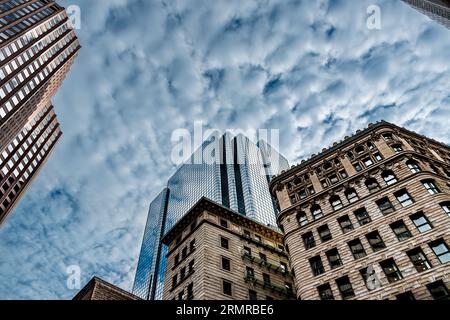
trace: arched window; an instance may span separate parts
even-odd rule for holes
[[[408,160],[407,163],[406,163],[411,172],[415,174],[416,173],[422,172],[421,171],[421,169],[419,165],[416,161],[412,160]]]
[[[308,220],[307,215],[305,212],[302,211],[300,212],[296,215],[296,218],[300,226],[304,226],[308,224]]]
[[[320,206],[316,204],[311,207],[311,212],[313,216],[314,220],[317,220],[323,217],[324,215],[322,210]]]
[[[376,179],[374,178],[371,178],[367,179],[366,183],[365,183],[369,191],[370,192],[372,193],[377,191],[381,188],[380,187]]]
[[[325,161],[323,168],[324,170],[328,170],[332,168],[332,164],[331,163],[327,161],[326,163]]]
[[[354,188],[350,188],[346,190],[345,193],[347,200],[351,203],[353,203],[359,200],[359,197],[355,189]]]
[[[403,147],[399,144],[394,144],[392,147],[392,148],[396,154],[398,154],[402,152],[403,151]]]
[[[373,144],[374,143],[368,142],[367,143],[367,148],[368,146],[369,150],[373,150],[375,148]]]
[[[386,183],[387,185],[391,185],[396,183],[398,181],[394,173],[390,170],[387,170],[382,173],[382,177]]]
[[[393,139],[393,135],[390,133],[387,133],[383,134],[383,137],[385,141],[392,141]]]
[[[355,152],[359,154],[363,153],[365,150],[364,146],[360,146],[362,145],[358,146],[355,148]]]
[[[330,203],[334,210],[336,211],[342,208],[343,208],[343,204],[339,196],[335,195],[330,198]]]
[[[299,185],[303,182],[302,181],[300,177],[296,177],[293,181],[294,185]]]

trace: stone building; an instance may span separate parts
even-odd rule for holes
[[[339,299],[375,300],[380,299],[449,299],[450,273],[450,148],[446,145],[386,122],[379,122],[361,131],[306,161],[274,178],[271,184],[271,192],[277,199],[281,211],[277,222],[285,234],[284,241],[296,279],[297,298],[302,300]]]
[[[295,299],[295,293],[292,274],[289,266],[287,254],[282,244],[283,235],[277,230],[263,225],[206,198],[202,198],[163,238],[163,243],[168,246],[167,263],[163,300],[276,300]]]
[[[95,277],[72,299],[75,300],[98,300],[103,301],[112,300],[116,301],[127,300],[141,300],[140,298],[132,294],[109,283],[99,278]]]

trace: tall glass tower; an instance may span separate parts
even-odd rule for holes
[[[206,197],[231,209],[267,225],[276,226],[276,207],[269,190],[269,183],[272,176],[284,170],[289,170],[289,162],[267,143],[262,141],[256,144],[244,135],[233,136],[230,132],[223,135],[217,133],[208,138],[176,172],[169,180],[166,191],[167,200],[165,211],[160,211],[160,216],[156,218],[155,213],[151,209],[146,228],[134,284],[133,293],[145,299],[158,300],[162,298],[166,260],[167,248],[160,243],[161,236],[170,230],[202,197]],[[160,194],[153,203],[160,203]],[[155,225],[158,220],[158,231],[152,229]],[[147,249],[150,242],[153,249]],[[147,257],[153,253],[153,258]]]

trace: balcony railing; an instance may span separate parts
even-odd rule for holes
[[[250,261],[250,262],[266,268],[270,271],[281,274],[283,276],[292,278],[293,276],[291,272],[287,270],[285,266],[282,266],[280,263],[276,264],[273,262],[267,259],[263,259],[259,257],[253,255],[249,253],[245,250],[242,250],[242,259]]]
[[[281,287],[257,278],[253,275],[245,274],[244,279],[246,283],[250,283],[254,286],[256,287],[260,287],[265,290],[269,290],[273,293],[277,293],[281,295],[283,295],[289,298],[291,298],[295,297],[295,296],[294,292],[290,289],[286,287]]]

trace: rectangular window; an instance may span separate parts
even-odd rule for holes
[[[251,280],[252,282],[255,278],[255,274],[254,269],[250,267],[246,267],[246,276],[247,280]]]
[[[193,287],[193,283],[192,283],[188,285],[187,290],[187,300],[193,300],[194,298]]]
[[[182,269],[181,267],[180,274],[180,280],[184,280],[186,276],[186,269],[184,266]]]
[[[222,220],[221,218],[220,223],[223,228],[228,228],[228,221],[227,221],[223,219]]]
[[[376,202],[381,212],[385,215],[387,215],[393,213],[395,210],[392,204],[389,199],[390,198],[385,197],[377,201]]]
[[[260,260],[264,262],[267,262],[267,256],[265,254],[261,253],[259,253]]]
[[[360,210],[355,211],[355,215],[361,227],[362,226],[363,226],[370,223],[371,221],[371,219],[366,209],[364,208],[358,209]]]
[[[331,287],[328,283],[318,287],[318,292],[321,300],[334,300],[334,298]]]
[[[223,281],[223,292],[225,295],[232,296],[232,283],[228,281],[224,280]]]
[[[344,300],[346,300],[354,297],[355,296],[353,288],[348,276],[346,276],[336,280],[336,283],[339,289],[341,295]]]
[[[422,181],[422,183],[426,189],[429,193],[429,194],[434,195],[441,193],[435,182],[432,180],[424,180],[426,181]]]
[[[389,282],[390,283],[394,283],[403,279],[403,277],[394,260],[393,259],[389,259],[380,263],[380,265],[384,272]]]
[[[229,248],[229,240],[225,238],[221,237],[221,247],[228,250]]]
[[[172,279],[172,288],[175,288],[177,285],[178,280],[178,276],[176,275],[174,275]]]
[[[366,167],[369,167],[373,165],[374,164],[373,160],[369,157],[370,158],[365,158],[363,161]]]
[[[312,271],[314,276],[318,276],[324,273],[325,272],[322,261],[320,256],[315,256],[317,257],[312,258],[309,260]]]
[[[329,177],[331,183],[334,184],[338,183],[339,181],[339,179],[337,175],[333,175]]]
[[[326,252],[326,255],[330,265],[331,269],[334,269],[339,267],[343,265],[338,251],[337,249],[333,249]]]
[[[444,202],[446,203],[442,203],[441,206],[445,213],[450,216],[450,202]]]
[[[312,232],[308,232],[302,236],[303,242],[306,250],[308,250],[316,246],[316,245],[313,233]]]
[[[443,239],[441,239],[431,243],[430,246],[431,248],[442,264],[450,262],[450,253],[448,245],[447,245]]]
[[[344,234],[353,230],[354,228],[352,223],[348,215],[344,215],[346,216],[341,217],[337,220]]]
[[[438,281],[427,285],[427,288],[432,296],[434,300],[450,300],[450,293],[443,281]]]
[[[226,270],[227,271],[231,271],[231,264],[230,260],[224,257],[222,257],[222,269]]]
[[[249,290],[249,300],[252,301],[258,300],[257,297],[257,292],[253,290]]]
[[[411,291],[406,291],[408,292],[405,292],[396,296],[396,299],[399,301],[414,301],[416,300],[415,297]]]
[[[431,269],[431,264],[423,252],[421,248],[417,248],[406,252],[414,266],[419,273]]]
[[[345,170],[341,170],[343,171],[340,171],[340,176],[341,174],[342,179],[346,179],[348,176],[347,172]]]
[[[192,253],[195,249],[196,247],[196,243],[194,238],[190,243],[190,250]]]
[[[264,286],[271,286],[271,280],[270,275],[264,273],[263,276]]]
[[[361,172],[363,170],[361,165],[358,163],[354,163],[354,167],[357,172]]]
[[[405,189],[399,191],[394,194],[397,199],[402,206],[405,207],[406,207],[414,203],[413,199]]]
[[[247,257],[251,257],[252,255],[252,253],[251,248],[247,247],[244,247],[243,250],[243,255]]]
[[[423,212],[418,212],[420,213],[415,214],[410,217],[412,221],[418,230],[422,233],[426,232],[432,229],[432,225],[431,224]]]
[[[184,301],[184,290],[180,291],[182,292],[179,292],[178,296],[178,300],[182,301],[183,299]]]
[[[180,258],[179,254],[177,254],[174,259],[174,266],[177,266],[179,264]]]
[[[408,239],[412,237],[412,235],[411,233],[403,221],[404,220],[400,220],[390,225],[391,228],[399,241],[403,241]]]
[[[355,259],[359,259],[365,257],[366,255],[366,253],[362,244],[359,238],[348,243],[350,249]]]
[[[386,248],[386,246],[380,235],[378,231],[376,231],[366,235],[366,237],[370,245],[374,252],[376,252],[382,250]]]
[[[317,229],[322,242],[326,242],[331,240],[332,238],[332,236],[329,228],[328,225],[323,225],[325,226],[322,226]]]
[[[303,199],[307,198],[307,194],[305,189],[301,189],[298,193],[298,194],[300,198],[300,199],[304,200]]]

